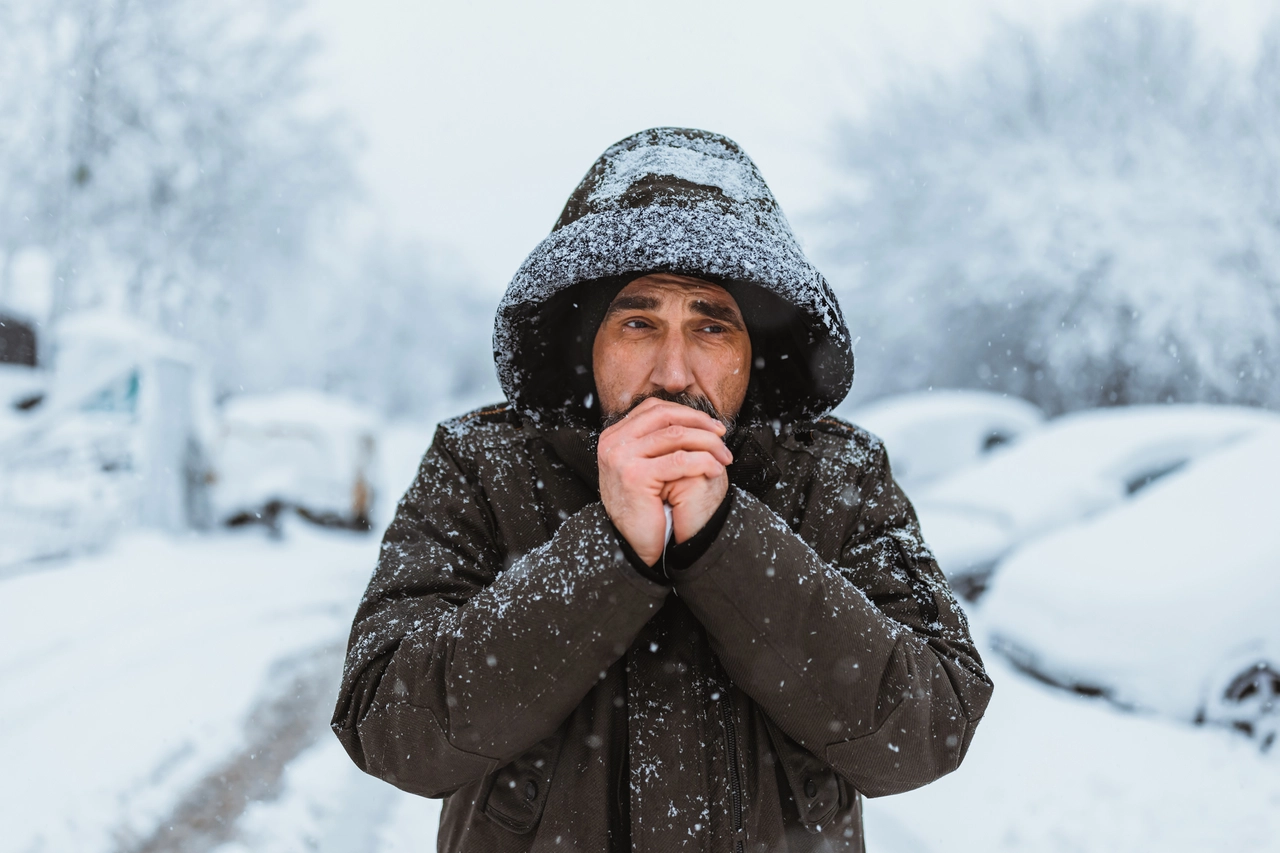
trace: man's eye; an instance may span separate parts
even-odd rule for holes
[[[623,325],[630,328],[649,328],[650,324],[644,320],[639,318],[635,318],[626,321]]]
[[[718,324],[709,324],[700,328],[700,331],[716,334],[724,333],[727,329],[723,326]]]

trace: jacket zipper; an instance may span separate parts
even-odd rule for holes
[[[725,690],[720,706],[726,736],[733,828],[737,838],[734,849],[739,853],[744,853],[744,844],[742,839],[743,825],[742,785],[738,765],[738,749],[736,727],[733,716],[733,708],[727,690]]]

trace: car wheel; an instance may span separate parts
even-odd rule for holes
[[[1254,664],[1232,678],[1215,702],[1215,707],[1206,715],[1209,719],[1222,722],[1259,740],[1264,752],[1274,744],[1280,731],[1280,671],[1268,662],[1262,661]]]

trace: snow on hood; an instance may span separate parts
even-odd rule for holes
[[[751,333],[754,359],[751,396],[761,415],[789,422],[823,415],[844,398],[853,380],[853,354],[847,325],[828,283],[803,255],[782,212],[754,163],[731,139],[707,131],[658,127],[631,136],[608,148],[571,195],[551,234],[532,251],[515,275],[497,312],[494,337],[495,360],[502,389],[517,408],[536,422],[598,424],[590,352],[595,331],[612,297],[631,279],[652,272],[668,272],[710,280],[726,287],[737,298]]]

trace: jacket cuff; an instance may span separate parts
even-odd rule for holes
[[[633,568],[643,576],[657,583],[670,584],[676,573],[686,570],[702,557],[719,536],[732,507],[733,488],[727,490],[724,498],[715,512],[698,532],[684,543],[675,543],[670,539],[662,556],[653,566],[644,563],[622,534],[614,528],[620,549]]]
[[[646,564],[638,555],[626,539],[615,527],[614,529],[617,541],[620,549],[630,567],[643,577],[655,583],[669,585],[671,581],[662,573],[661,560],[653,566]]]
[[[679,583],[688,581],[698,577],[718,562],[725,549],[737,538],[739,528],[743,526],[742,514],[747,510],[743,499],[750,496],[736,486],[730,486],[725,500],[717,511],[716,516],[720,516],[715,536],[708,539],[696,553],[680,566],[673,566],[670,560],[670,549],[668,553],[668,572],[669,582]],[[688,545],[701,535],[701,530],[698,535],[682,544]],[[735,492],[741,492],[737,498],[732,497]]]
[[[683,543],[669,542],[660,565],[665,568],[668,579],[678,572],[686,570],[704,555],[719,536],[732,507],[733,489],[728,489],[724,498],[715,512],[699,531]]]

